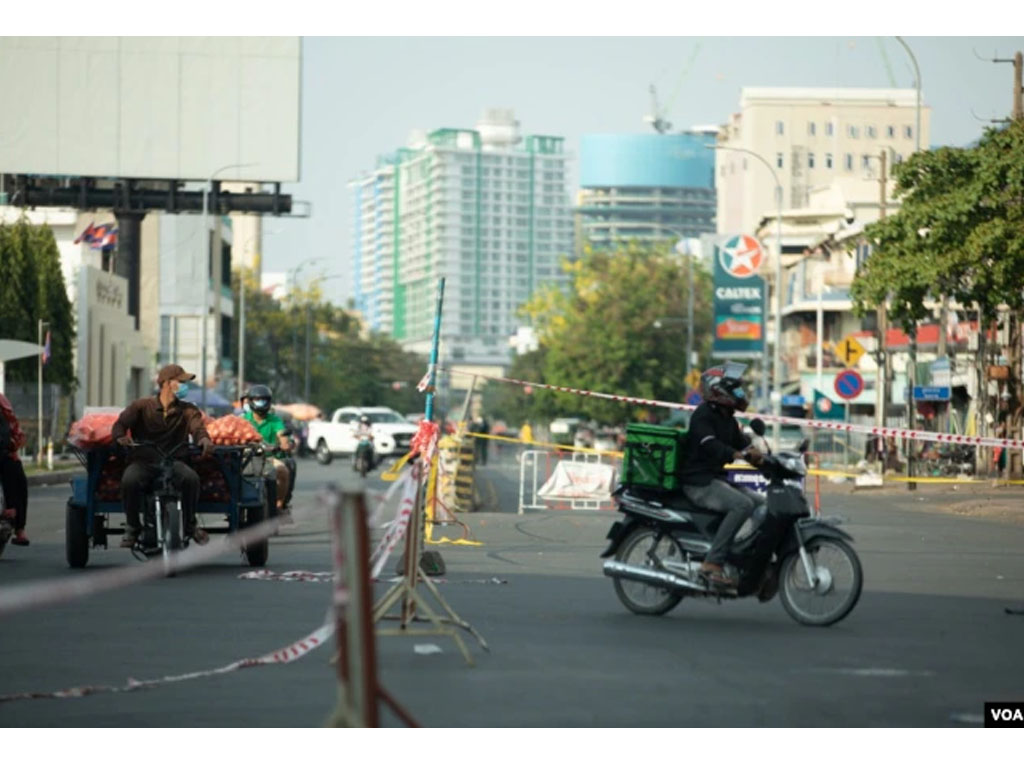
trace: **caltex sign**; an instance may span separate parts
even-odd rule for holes
[[[759,272],[765,260],[764,251],[756,238],[742,234],[723,238],[716,243],[714,250],[713,284],[714,288],[713,306],[714,320],[713,356],[738,359],[760,357],[764,350],[765,283]]]

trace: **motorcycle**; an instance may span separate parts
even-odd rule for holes
[[[373,468],[374,458],[373,435],[361,435],[355,451],[353,468],[363,477]]]
[[[721,600],[754,596],[766,603],[778,594],[787,613],[800,624],[819,626],[833,625],[849,614],[859,600],[863,579],[861,561],[850,544],[852,537],[837,527],[837,521],[812,517],[802,486],[808,470],[803,456],[809,443],[805,439],[797,451],[766,454],[759,469],[768,481],[766,504],[759,508],[733,541],[724,568],[739,586],[727,590],[707,582],[699,571],[723,516],[694,506],[681,493],[620,487],[612,494],[625,518],[614,523],[606,536],[611,542],[600,556],[606,559],[602,571],[613,580],[616,595],[626,608],[637,614],[664,615],[688,596]],[[763,438],[764,423],[756,418],[750,426]]]

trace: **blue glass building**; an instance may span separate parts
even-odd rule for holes
[[[591,134],[582,136],[580,150],[580,190],[576,208],[579,240],[597,247],[607,247],[619,239],[664,239],[678,236],[693,237],[715,232],[714,151],[705,145],[714,143],[717,129],[709,128],[674,134]]]

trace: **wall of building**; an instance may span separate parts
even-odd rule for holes
[[[888,147],[893,159],[910,157],[915,148],[916,90],[906,89],[814,88],[743,88],[739,112],[733,114],[721,130],[717,142],[722,146],[753,150],[770,164],[783,189],[783,208],[805,207],[812,189],[829,184],[835,178],[874,178],[878,172],[877,154]],[[719,232],[753,231],[761,217],[776,210],[774,178],[758,159],[737,152],[718,150],[715,159],[715,175],[718,194],[717,225]],[[930,108],[921,105],[921,147],[929,147]]]

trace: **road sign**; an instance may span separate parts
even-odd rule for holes
[[[864,387],[864,383],[863,379],[859,373],[851,369],[847,369],[838,374],[835,380],[834,388],[837,395],[846,400],[851,400],[862,394]]]
[[[917,401],[949,401],[951,394],[950,387],[946,386],[914,386],[914,399]]]
[[[692,390],[686,397],[685,402],[689,405],[698,405],[702,402],[702,398],[698,390]]]
[[[784,406],[792,406],[797,407],[804,406],[806,401],[802,395],[783,395],[780,403]]]
[[[685,378],[685,382],[688,387],[695,390],[700,384],[701,372],[698,368],[692,368],[686,376]]]
[[[848,335],[835,346],[835,354],[847,367],[855,365],[866,350],[854,336]]]

